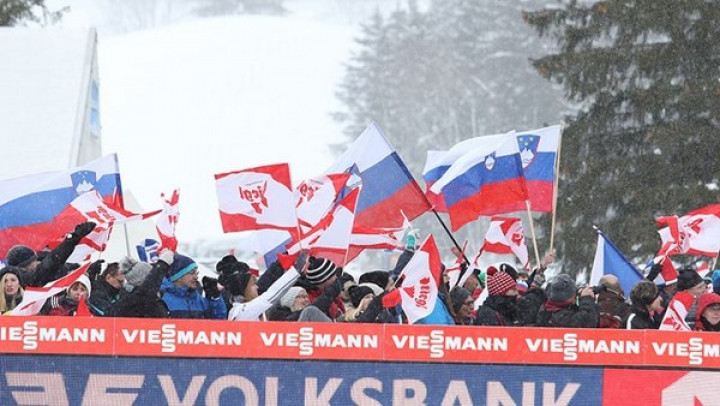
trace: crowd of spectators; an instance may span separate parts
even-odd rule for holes
[[[271,263],[262,274],[231,255],[224,256],[216,265],[217,278],[205,277],[199,280],[198,265],[193,259],[180,253],[162,250],[151,263],[127,257],[115,262],[97,260],[63,292],[47,300],[39,314],[51,316],[74,316],[82,301],[92,315],[102,317],[142,317],[161,318],[372,323],[408,323],[396,290],[402,270],[414,254],[414,249],[405,249],[393,269],[366,271],[356,279],[328,259],[300,254],[293,264]],[[528,273],[504,263],[484,270],[462,268],[463,282],[451,287],[446,274],[440,284],[435,309],[418,324],[437,324],[632,329],[658,329],[671,299],[683,300],[688,309],[685,320],[692,330],[720,331],[720,298],[710,282],[692,269],[680,269],[677,281],[659,286],[652,282],[660,271],[660,266],[654,266],[646,279],[630,287],[623,287],[614,275],[604,275],[597,286],[577,286],[575,280],[566,274],[560,274],[545,282],[545,266]],[[25,287],[41,287],[78,269],[79,265],[66,262],[81,239],[92,231],[96,224],[90,222],[77,225],[55,249],[37,252],[24,245],[16,245],[6,253],[7,264],[0,272],[0,286],[5,298],[0,301],[0,314],[8,314],[22,302]]]

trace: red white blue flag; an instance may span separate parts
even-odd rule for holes
[[[432,193],[442,193],[447,207],[453,231],[481,216],[488,216],[516,211],[518,204],[523,203],[529,198],[517,142],[514,133],[500,136],[486,137],[486,142],[457,159],[445,173],[430,189]]]
[[[404,223],[403,213],[409,220],[413,220],[430,209],[430,205],[419,186],[395,150],[388,142],[376,124],[372,123],[363,132],[325,173],[339,173],[348,172],[355,169],[362,180],[362,190],[359,198],[355,221],[357,225],[376,228],[399,227]]]
[[[531,210],[537,212],[552,212],[554,204],[554,192],[558,152],[561,136],[562,126],[556,125],[516,134],[524,174],[528,191]],[[516,204],[516,211],[525,210],[525,204]]]
[[[56,235],[52,221],[78,196],[89,191],[97,191],[103,199],[122,208],[122,191],[116,154],[111,154],[81,166],[59,172],[51,172],[31,175],[0,181],[0,257],[4,257],[8,250],[14,245],[23,244],[40,251],[49,241],[48,236]]]

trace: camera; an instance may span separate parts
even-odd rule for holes
[[[603,286],[594,286],[591,288],[593,292],[594,295],[597,295],[602,292],[606,292],[607,290],[607,286],[601,285]]]

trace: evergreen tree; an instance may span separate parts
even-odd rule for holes
[[[57,22],[68,9],[67,7],[54,11],[50,11],[45,4],[45,0],[0,0],[0,26],[12,26],[21,25],[29,22],[33,23],[50,24]]]
[[[559,241],[568,270],[576,271],[592,262],[596,239],[591,226],[596,225],[606,233],[629,258],[648,259],[660,247],[653,218],[658,215],[681,214],[717,201],[720,164],[714,155],[720,148],[720,87],[718,70],[720,60],[720,0],[615,0],[583,2],[565,0],[563,7],[525,13],[526,21],[543,36],[554,36],[559,46],[558,52],[533,61],[541,75],[563,86],[567,98],[583,107],[578,114],[570,119],[563,137],[559,208]]]

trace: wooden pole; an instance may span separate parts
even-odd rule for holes
[[[553,202],[551,222],[550,241],[549,252],[553,254],[554,246],[554,234],[556,219],[557,206],[557,202],[559,183],[559,173],[561,153],[562,137],[563,132],[565,125],[563,120],[560,124],[561,128],[560,131],[560,135],[558,141],[558,148],[556,160],[555,165],[555,169],[553,191]]]
[[[538,268],[541,266],[540,258],[538,249],[537,244],[534,223],[531,211],[530,202],[529,200],[526,200],[526,205],[528,217],[530,225],[531,233],[536,260]]]

